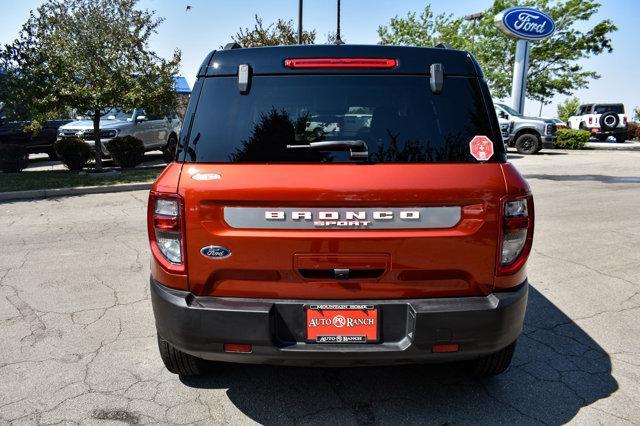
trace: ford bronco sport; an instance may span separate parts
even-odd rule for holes
[[[533,200],[527,183],[507,160],[494,107],[478,63],[469,53],[450,49],[379,46],[320,45],[227,49],[210,53],[200,68],[179,141],[176,161],[169,165],[154,184],[149,197],[148,224],[151,252],[151,294],[161,356],[169,371],[183,375],[200,374],[208,361],[323,366],[351,366],[468,360],[479,376],[498,374],[508,367],[523,323],[528,291],[525,267],[533,239]],[[313,116],[332,117],[340,123],[316,138],[304,133]],[[345,123],[344,116],[369,115],[357,129]]]

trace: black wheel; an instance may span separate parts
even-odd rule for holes
[[[514,342],[497,352],[473,361],[472,370],[473,375],[480,378],[494,376],[503,373],[510,365],[516,346],[516,340]]]
[[[531,155],[537,153],[541,148],[541,144],[539,139],[537,135],[530,133],[524,133],[517,137],[515,141],[515,147],[518,153],[525,155]]]
[[[619,133],[621,134],[616,134],[616,142],[619,143],[623,143],[626,141],[627,137],[627,133]]]
[[[206,361],[180,351],[159,336],[157,337],[160,354],[165,366],[171,373],[177,374],[183,376],[195,376],[203,374]]]
[[[163,150],[163,158],[166,163],[169,163],[175,160],[177,145],[177,137],[172,134],[169,138],[165,147]]]
[[[618,114],[612,111],[609,111],[602,114],[599,121],[601,127],[605,130],[614,130],[618,125],[620,121]]]

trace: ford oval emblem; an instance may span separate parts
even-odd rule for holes
[[[209,258],[213,258],[217,259],[229,257],[231,255],[231,251],[225,247],[212,245],[210,246],[206,246],[201,249],[201,254]]]
[[[532,41],[541,40],[550,36],[555,30],[555,24],[552,18],[540,11],[535,9],[524,7],[514,7],[505,10],[495,16],[495,22],[502,32],[512,37]]]

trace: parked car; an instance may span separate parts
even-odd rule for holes
[[[562,120],[558,118],[551,118],[549,120],[556,124],[557,128],[568,128],[568,127],[567,123]]]
[[[131,111],[124,111],[113,109],[104,114],[100,121],[102,151],[105,156],[109,155],[106,145],[111,139],[117,136],[134,136],[142,141],[146,151],[157,150],[162,150],[166,161],[169,162],[173,160],[177,143],[177,136],[181,128],[181,122],[177,116],[152,115],[148,116],[143,108],[137,108]],[[58,138],[78,137],[86,140],[91,146],[95,145],[94,139],[93,120],[79,120],[67,124],[59,128]]]
[[[585,104],[579,107],[576,115],[569,118],[569,126],[573,129],[589,130],[598,140],[605,140],[610,136],[614,136],[617,142],[626,142],[628,127],[627,123],[629,119],[625,112],[623,104],[618,103],[607,104],[603,103]]]
[[[514,124],[513,122],[500,117],[498,117],[498,121],[503,142],[506,150],[506,147],[507,149],[509,143],[510,137]]]
[[[529,186],[507,158],[495,112],[486,108],[491,97],[477,61],[466,52],[451,49],[389,46],[309,45],[216,50],[205,58],[186,114],[193,119],[181,131],[185,146],[153,185],[148,204],[149,239],[152,256],[150,286],[160,354],[169,371],[183,375],[201,374],[205,361],[290,365],[367,365],[470,360],[476,375],[495,375],[507,369],[523,324],[528,288],[525,267],[533,239],[533,201]],[[344,115],[352,107],[367,108],[372,114],[352,136],[353,129],[336,131],[313,143],[296,136],[300,114]]]
[[[323,138],[325,134],[335,132],[339,130],[339,121],[341,121],[341,117],[333,116],[327,116],[317,115],[310,118],[310,120],[306,124],[305,132],[312,137],[310,138],[316,140]]]
[[[530,117],[520,114],[512,108],[502,103],[494,103],[497,117],[513,122],[513,125],[508,144],[511,147],[515,147],[518,153],[526,155],[535,154],[544,148],[553,148],[557,140],[557,126],[551,119],[535,117]]]
[[[24,129],[32,123],[29,121],[14,121],[6,122],[0,126],[0,144],[12,144],[24,146],[30,154],[41,153],[46,153],[50,159],[55,160],[58,158],[54,148],[54,144],[56,140],[60,127],[74,120],[69,119],[57,119],[53,120],[46,120],[43,124],[41,130],[35,133]]]

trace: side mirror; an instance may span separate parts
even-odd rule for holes
[[[507,119],[508,121],[509,117],[508,114],[504,113],[506,112],[500,111],[499,116],[501,117],[499,118]]]
[[[147,116],[143,115],[138,115],[140,116],[137,116],[135,120],[137,123],[147,121]]]

